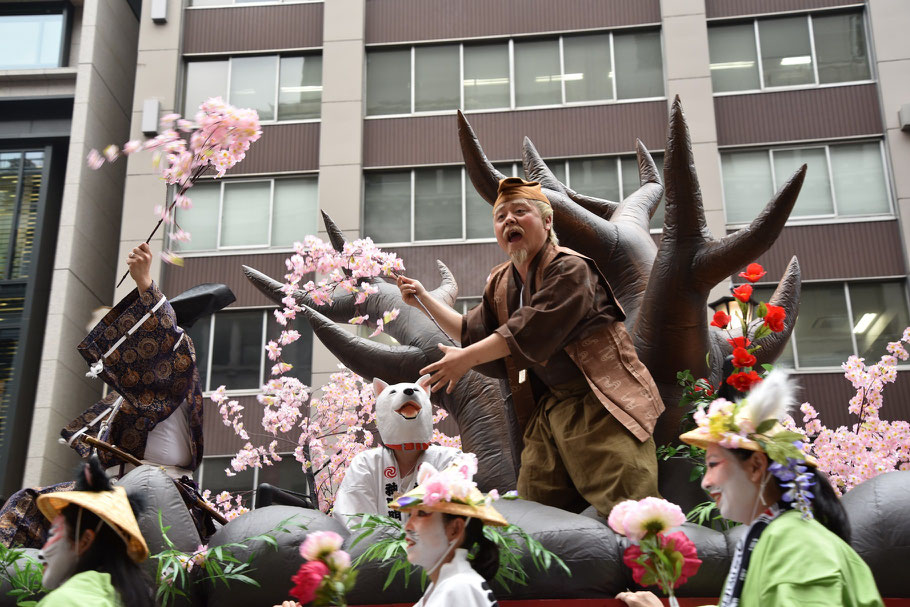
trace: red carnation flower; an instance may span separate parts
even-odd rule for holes
[[[748,284],[744,284],[737,287],[732,290],[732,293],[735,298],[741,302],[748,303],[752,295],[753,290],[752,286]]]
[[[690,578],[696,574],[702,562],[698,557],[696,548],[693,542],[681,531],[677,531],[663,536],[662,541],[662,545],[667,549],[675,551],[670,556],[672,560],[677,561],[682,560],[681,574],[674,584],[674,588],[678,588]]]
[[[742,336],[738,337],[735,337],[731,339],[727,339],[727,342],[734,348],[747,348],[751,345],[751,341],[747,337]]]
[[[723,329],[728,325],[731,319],[731,316],[722,311],[717,311],[714,315],[710,325]]]
[[[750,263],[744,272],[739,273],[739,276],[752,283],[756,282],[762,278],[767,273],[761,265],[757,263]]]
[[[738,347],[733,350],[733,360],[732,362],[735,367],[743,368],[755,366],[756,361],[756,357],[743,347]]]
[[[296,575],[292,576],[291,581],[296,585],[288,593],[295,598],[302,604],[306,604],[312,601],[315,597],[316,592],[324,577],[329,574],[329,569],[326,564],[321,561],[316,560],[307,562],[302,564]]]
[[[732,374],[727,378],[726,382],[740,392],[747,392],[753,385],[762,381],[761,377],[754,371],[742,372]]]
[[[784,328],[784,322],[786,315],[785,311],[783,307],[766,304],[767,312],[764,318],[764,324],[770,328],[772,332],[781,332]]]

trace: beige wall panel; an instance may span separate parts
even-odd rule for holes
[[[180,42],[180,30],[184,0],[167,0],[167,16],[168,20],[166,24],[154,24],[150,18],[151,2],[142,2],[142,14],[143,24],[139,38],[139,48],[144,51],[157,50],[175,50],[179,48]]]
[[[328,213],[339,227],[343,230],[359,234],[361,221],[362,169],[358,163],[348,165],[324,165],[321,169],[319,179],[319,198],[320,208]],[[320,218],[320,230],[323,227]]]
[[[138,54],[136,78],[132,108],[134,112],[141,112],[144,100],[150,98],[159,99],[163,114],[172,111],[181,104],[183,100],[175,102],[176,86],[176,64],[179,58],[175,50],[140,50]]]
[[[881,96],[883,109],[883,119],[887,129],[900,129],[898,114],[901,106],[910,102],[910,49],[906,51],[907,57],[903,59],[885,62],[878,64],[879,80],[879,88]],[[904,135],[907,145],[910,145],[910,137]]]
[[[669,80],[685,78],[710,77],[707,37],[707,28],[704,16],[695,14],[668,18],[663,20],[663,31],[665,66],[665,74]]]
[[[343,101],[360,101],[363,95],[363,54],[364,50],[362,40],[345,40],[334,42],[325,42],[323,53],[323,103],[329,103]]]
[[[705,142],[711,142],[716,143],[717,137],[713,99],[710,77],[706,78],[692,78],[669,80],[668,85],[670,99],[679,95],[690,132],[690,138],[694,143]]]
[[[324,3],[323,44],[325,45],[330,41],[353,40],[359,41],[362,47],[364,35],[364,23],[365,13],[364,0],[332,0]]]
[[[910,28],[910,13],[907,2],[903,0],[870,0],[867,10],[873,31],[873,42],[875,50],[875,58],[881,69],[881,63],[895,60],[906,59],[910,54],[907,42],[907,33]]]
[[[320,166],[346,164],[361,164],[362,118],[362,104],[359,100],[350,102],[326,103],[322,104],[322,130],[320,138]]]

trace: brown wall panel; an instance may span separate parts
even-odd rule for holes
[[[536,110],[472,114],[466,115],[489,158],[494,161],[520,159],[523,138],[528,135],[543,156],[549,158],[586,155],[633,152],[636,138],[640,138],[649,149],[662,150],[666,142],[667,110],[665,101],[646,102]],[[452,115],[369,120],[364,120],[364,167],[425,165],[463,162],[458,141],[456,116]]]
[[[209,53],[244,52],[283,49],[317,48],[322,46],[323,21],[323,2],[262,6],[236,6],[221,8],[186,8],[184,15],[183,54]]]
[[[495,242],[485,243],[400,247],[396,251],[404,262],[407,275],[418,279],[429,289],[435,288],[440,281],[436,260],[442,261],[452,272],[459,287],[459,297],[472,297],[482,295],[486,280],[492,268],[506,260],[506,256]]]
[[[172,297],[193,286],[204,283],[224,283],[234,292],[237,300],[231,307],[270,306],[276,305],[264,296],[245,278],[241,266],[246,265],[265,273],[281,281],[287,271],[284,261],[291,253],[284,252],[250,255],[222,255],[207,257],[193,257],[185,258],[185,267],[166,266],[162,282],[164,293]]]
[[[660,22],[660,1],[655,0],[551,0],[462,0],[455,2],[448,0],[366,0],[366,44],[511,35],[628,26]]]
[[[848,412],[848,402],[856,393],[850,382],[840,373],[829,373],[825,374],[808,374],[795,376],[803,389],[798,398],[798,402],[809,402],[819,413],[819,418],[826,427],[833,429],[843,426],[851,427],[858,421],[858,417]],[[889,421],[910,420],[910,371],[900,371],[894,384],[886,384],[883,393],[883,405],[880,413],[881,419]],[[792,416],[802,426],[802,414],[798,411]]]
[[[900,252],[902,248],[899,227],[896,220],[785,227],[775,244],[757,260],[768,270],[767,278],[775,282],[781,277],[793,255],[797,256],[800,264],[803,280],[830,280],[866,277],[906,275],[907,271]],[[857,246],[857,243],[875,243],[867,246]],[[895,254],[882,255],[881,251],[891,251]],[[736,283],[743,282],[739,277],[733,277]]]
[[[707,19],[749,15],[768,14],[772,13],[820,9],[860,4],[857,0],[705,0]]]
[[[722,146],[780,142],[868,135],[879,135],[884,132],[876,84],[851,85],[843,86],[725,96],[716,96],[714,100],[718,142]]]
[[[267,125],[262,127],[263,134],[260,140],[252,144],[243,161],[227,172],[228,175],[270,174],[274,173],[318,170],[319,158],[320,123],[302,123]]]

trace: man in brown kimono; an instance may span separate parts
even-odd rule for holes
[[[114,445],[145,463],[160,466],[174,479],[191,475],[203,459],[203,397],[197,370],[194,345],[184,330],[200,317],[213,313],[234,301],[234,296],[225,285],[199,285],[174,298],[173,307],[150,277],[152,254],[146,243],[132,249],[127,262],[136,288],[111,309],[77,348],[90,367],[88,375],[102,378],[113,390],[61,430],[61,442],[73,448],[83,457],[88,457],[92,450],[81,437],[92,436]],[[0,543],[10,546],[42,547],[50,523],[38,512],[35,500],[41,494],[71,490],[72,481],[46,487],[25,488],[13,495],[0,510]],[[100,450],[97,455],[105,468],[124,464],[110,453]]]
[[[406,303],[416,306],[416,294],[448,335],[461,340],[462,348],[439,346],[445,357],[420,372],[432,374],[433,390],[450,389],[470,368],[509,380],[515,412],[525,437],[517,489],[523,498],[577,512],[591,504],[604,516],[620,501],[657,495],[657,466],[652,431],[664,407],[650,373],[639,360],[622,321],[625,316],[610,287],[592,260],[559,245],[552,227],[552,208],[537,183],[510,177],[501,181],[493,212],[496,241],[511,260],[493,269],[480,304],[463,316],[427,295],[420,283],[402,276],[398,284]]]

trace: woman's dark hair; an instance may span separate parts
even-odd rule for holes
[[[80,536],[88,529],[94,530],[98,527],[95,538],[87,549],[79,558],[75,573],[79,573],[92,570],[107,573],[111,576],[111,582],[119,594],[122,605],[132,607],[154,607],[155,603],[152,592],[151,580],[143,569],[128,556],[126,544],[110,525],[103,523],[99,526],[99,517],[90,511],[71,504],[61,511],[66,520],[71,538],[75,541],[76,527],[79,511],[82,510],[80,525]]]
[[[499,553],[499,547],[485,536],[483,532],[484,525],[482,520],[475,518],[471,518],[466,525],[464,539],[460,547],[466,549],[472,556],[470,562],[475,571],[488,581],[492,580],[498,571],[500,566]],[[457,518],[465,519],[467,517],[443,513],[443,521],[445,525]]]
[[[849,544],[851,536],[851,530],[848,517],[838,497],[826,476],[814,467],[808,466],[808,470],[813,476],[814,484],[809,491],[814,495],[812,501],[812,508],[815,519],[832,532]],[[748,459],[756,452],[748,449],[732,449],[732,453],[743,462]],[[777,477],[773,477],[781,491],[785,492],[789,488],[781,486],[781,482]],[[792,503],[780,502],[781,509],[792,508]]]

